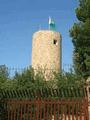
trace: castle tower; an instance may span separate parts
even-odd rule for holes
[[[32,46],[32,66],[34,69],[38,69],[39,68],[48,70],[61,71],[61,37],[60,33],[55,31],[54,28],[55,27],[54,22],[53,22],[49,20],[49,30],[40,30],[35,33],[34,33],[33,37]]]

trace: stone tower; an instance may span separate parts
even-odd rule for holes
[[[35,33],[34,33],[33,37],[32,46],[32,66],[34,69],[38,69],[39,68],[48,70],[53,71],[51,70],[57,71],[61,71],[61,37],[60,33],[55,31],[51,29],[47,30],[40,30]]]

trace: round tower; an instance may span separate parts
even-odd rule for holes
[[[61,37],[60,33],[52,30],[39,30],[41,31],[36,31],[38,32],[34,33],[33,37],[32,46],[32,67],[35,69],[41,68],[42,69],[52,70],[57,71],[61,71]]]

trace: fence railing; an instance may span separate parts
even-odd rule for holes
[[[37,99],[31,100],[18,100],[0,101],[3,105],[1,106],[3,106],[3,110],[1,111],[3,115],[2,116],[6,118],[3,120],[89,120],[88,109],[88,102],[86,98],[82,98],[84,99],[56,99],[58,100],[54,99],[55,100],[51,99],[45,99],[43,100],[39,99],[35,100]]]
[[[43,99],[44,98],[63,98],[61,99],[66,98],[80,98],[85,97],[87,96],[87,92],[85,88],[76,88],[73,87],[69,88],[63,88],[53,89],[49,88],[37,89],[30,89],[16,90],[0,90],[0,99],[26,99],[24,98],[28,99],[26,98],[30,99],[41,98]]]

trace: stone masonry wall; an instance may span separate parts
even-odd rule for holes
[[[39,31],[35,33],[34,33],[33,37],[32,46],[32,66],[34,69],[43,68],[41,69],[56,70],[60,70],[61,68],[61,37],[59,32],[56,32],[48,30],[42,30],[40,31]]]

